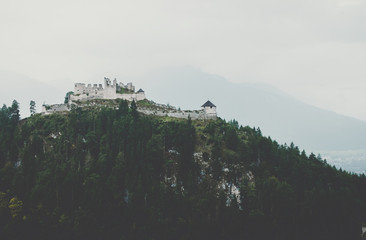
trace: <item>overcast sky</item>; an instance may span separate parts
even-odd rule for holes
[[[116,77],[123,81],[145,75],[154,70],[171,66],[193,66],[209,73],[219,75],[233,82],[261,82],[268,83],[310,104],[361,119],[366,120],[366,0],[276,0],[249,1],[241,0],[186,0],[182,1],[146,0],[99,0],[64,0],[60,1],[44,0],[2,0],[0,11],[0,79],[2,87],[6,86],[6,76],[13,75],[36,80],[71,90],[74,82],[102,83],[103,76]]]

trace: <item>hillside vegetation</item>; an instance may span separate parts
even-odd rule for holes
[[[138,115],[134,102],[130,108],[127,102],[121,100],[118,109],[98,107],[86,109],[76,108],[65,114],[40,115],[36,114],[24,120],[19,119],[18,103],[14,101],[11,107],[4,106],[0,111],[0,239],[252,239],[359,239],[362,225],[366,215],[366,179],[364,175],[351,174],[330,166],[318,156],[301,152],[295,145],[284,146],[262,135],[260,130],[241,126],[234,120],[229,122],[220,119],[213,121],[199,121]]]

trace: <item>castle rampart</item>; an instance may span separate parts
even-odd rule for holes
[[[189,116],[192,120],[200,119],[205,120],[215,120],[217,117],[215,113],[215,115],[211,114],[206,114],[205,110],[201,109],[202,110],[192,110],[194,111],[186,110],[166,110],[160,109],[162,110],[156,110],[144,108],[137,108],[138,112],[143,113],[141,114],[160,116],[165,116],[169,117],[178,118],[188,119]]]
[[[117,83],[117,78],[112,81],[108,78],[104,78],[104,89],[101,84],[90,84],[86,85],[85,83],[75,83],[74,88],[74,93],[69,95],[69,102],[70,104],[77,101],[84,101],[98,99],[122,99],[130,101],[134,100],[138,101],[146,99],[145,94],[141,89],[137,92],[135,92],[135,86],[132,85],[132,83],[128,83],[125,85],[122,83]]]

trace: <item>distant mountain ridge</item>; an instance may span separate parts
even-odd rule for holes
[[[148,93],[147,97],[158,102],[168,103],[185,108],[194,108],[209,98],[217,107],[218,116],[229,120],[235,118],[240,124],[245,125],[260,127],[264,135],[270,136],[281,143],[289,143],[293,142],[301,148],[311,151],[366,149],[366,122],[315,107],[301,102],[266,84],[232,83],[219,76],[205,73],[197,69],[189,67],[182,68],[172,68],[154,72],[140,79],[144,84]]]

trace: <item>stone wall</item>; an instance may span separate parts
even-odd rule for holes
[[[107,99],[111,100],[116,99],[121,99],[129,101],[135,100],[136,101],[140,101],[146,99],[145,94],[144,92],[136,93],[127,93],[121,94],[110,92],[103,90],[101,91],[97,91],[95,94],[94,92],[77,95],[70,95],[69,97],[69,101],[70,105],[73,102],[79,101],[83,101],[99,99]]]
[[[47,115],[49,114],[53,114],[53,113],[69,111],[70,110],[67,104],[55,104],[53,105],[43,105],[42,108],[42,113]]]
[[[207,114],[204,109],[198,110],[192,110],[194,111],[187,110],[165,109],[154,109],[156,110],[149,108],[138,108],[137,111],[143,114],[148,115],[162,116],[162,117],[166,116],[170,117],[188,119],[189,116],[192,120],[200,119],[205,120],[214,120],[217,118],[216,114]],[[42,113],[48,115],[46,114],[50,114],[60,112],[70,111],[70,105],[66,104],[55,104],[53,105],[43,105],[42,109]],[[134,94],[138,97],[143,94]],[[128,95],[134,95],[132,94],[125,94]],[[140,96],[141,99],[144,96]]]
[[[197,110],[191,111],[187,110],[183,111],[179,110],[156,110],[145,108],[137,108],[138,112],[148,115],[163,116],[178,118],[188,119],[189,116],[192,120],[198,119],[207,120],[214,120],[218,117],[216,115],[208,114],[203,110]]]
[[[116,99],[116,95],[117,87],[116,80],[117,79],[113,80],[113,83],[107,78],[104,79],[104,84],[103,99]]]
[[[77,101],[84,101],[96,99],[103,99],[104,97],[104,90],[100,91],[88,93],[76,95],[70,95],[69,98],[69,102],[71,103]]]
[[[204,107],[203,109],[205,112],[207,117],[210,118],[216,118],[217,114],[216,109],[216,107]]]
[[[80,101],[84,101],[98,99],[111,99],[109,100],[118,99],[122,99],[130,101],[134,100],[138,101],[146,99],[144,92],[140,92],[134,93],[135,87],[130,82],[125,85],[122,83],[117,84],[117,80],[115,78],[112,82],[109,78],[104,78],[104,89],[101,84],[89,84],[87,85],[83,83],[75,83],[74,88],[74,94],[69,95],[69,103]],[[122,88],[127,89],[133,93],[128,93],[120,94],[116,91]]]
[[[140,101],[146,99],[144,92],[139,92],[141,93],[135,93],[127,94],[129,93],[120,94],[116,94],[116,99],[121,99],[129,101],[135,100],[136,101]]]

